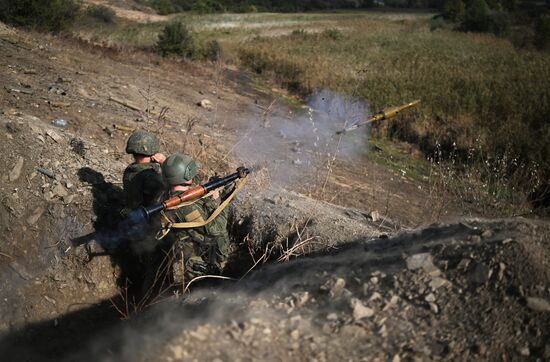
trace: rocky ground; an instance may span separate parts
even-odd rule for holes
[[[248,75],[235,70],[162,59],[150,54],[115,51],[67,39],[19,31],[0,24],[0,153],[0,166],[5,170],[0,187],[0,275],[0,355],[10,360],[319,360],[549,360],[549,226],[545,221],[474,219],[413,229],[439,216],[456,214],[447,199],[434,199],[430,190],[378,165],[360,158],[314,158],[322,152],[308,147],[313,130],[324,129],[321,115],[273,102],[273,95],[252,89]],[[160,134],[164,153],[184,150],[204,164],[204,176],[231,171],[242,162],[253,167],[253,178],[233,207],[231,231],[236,252],[227,275],[241,281],[209,281],[195,285],[183,298],[180,290],[171,290],[153,305],[139,305],[127,293],[129,276],[142,260],[107,254],[95,243],[74,246],[70,239],[117,225],[116,208],[121,202],[120,176],[129,159],[123,152],[126,137],[133,128],[146,128]],[[326,151],[332,152],[332,138],[326,138]]]

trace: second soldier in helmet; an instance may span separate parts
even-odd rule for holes
[[[224,209],[218,216],[204,226],[187,229],[173,229],[168,235],[169,241],[176,251],[177,261],[174,265],[174,278],[176,283],[187,282],[197,276],[208,274],[219,274],[224,268],[230,252],[230,241],[227,229],[227,209]],[[167,158],[162,167],[162,175],[169,190],[166,196],[171,197],[186,191],[191,187],[199,169],[199,165],[190,157],[179,152]],[[167,211],[166,215],[172,223],[191,222],[204,222],[218,208],[220,201],[220,194],[217,189],[210,197],[206,197],[177,209]]]

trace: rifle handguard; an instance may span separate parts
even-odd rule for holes
[[[249,168],[239,167],[236,172],[225,177],[221,178],[217,178],[204,184],[194,187],[183,193],[175,196],[161,203],[161,204],[148,207],[142,207],[136,211],[140,210],[143,217],[149,220],[151,216],[163,210],[177,206],[181,204],[201,197],[213,190],[226,185],[236,180],[237,179],[246,177],[250,172]]]

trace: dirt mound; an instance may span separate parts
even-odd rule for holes
[[[515,360],[528,358],[541,360],[550,358],[550,306],[548,237],[550,228],[547,224],[538,224],[517,220],[500,222],[485,222],[481,221],[435,226],[388,240],[384,239],[359,241],[329,255],[304,259],[267,268],[256,274],[241,285],[219,292],[204,292],[195,294],[181,306],[167,312],[152,325],[145,337],[138,336],[145,330],[130,332],[122,356],[147,360],[244,360],[251,359],[274,360],[360,360],[366,357],[370,360],[497,359]],[[160,335],[160,347],[138,348],[140,352],[134,354],[136,346]],[[169,335],[163,335],[161,331],[169,331]]]
[[[197,290],[188,298],[152,309],[135,320],[83,343],[86,347],[75,354],[62,352],[57,358],[112,361],[117,360],[171,361],[178,360],[360,360],[366,357],[370,360],[459,360],[472,359],[541,360],[550,358],[549,330],[550,306],[548,237],[550,225],[522,220],[492,221],[473,220],[467,223],[439,225],[389,239],[358,240],[331,253],[266,267],[237,284]],[[3,352],[30,358],[50,353],[55,345],[27,347],[24,342],[15,343],[20,334],[4,340]],[[18,347],[26,350],[21,355]]]

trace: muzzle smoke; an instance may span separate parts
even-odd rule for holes
[[[349,160],[356,160],[367,153],[368,130],[339,135],[335,132],[368,118],[370,111],[368,105],[363,101],[353,97],[340,95],[328,90],[320,90],[311,95],[308,101],[308,105],[296,110],[285,112],[277,111],[263,116],[250,119],[249,125],[243,136],[235,146],[235,153],[238,160],[247,164],[264,166],[268,171],[271,181],[278,185],[290,185],[303,182],[307,179],[326,166],[328,161],[332,159]]]

